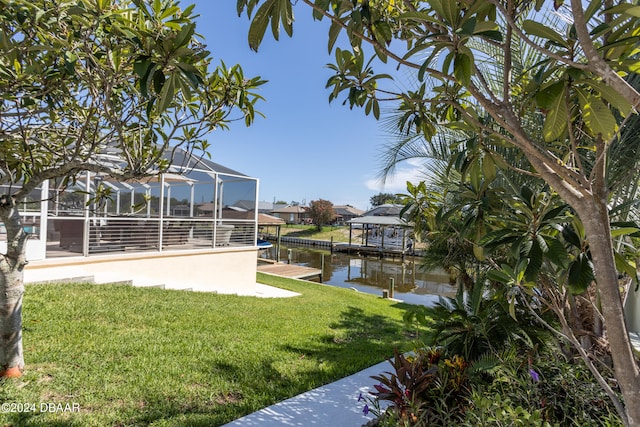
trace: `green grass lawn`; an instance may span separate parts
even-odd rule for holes
[[[289,224],[281,227],[281,234],[285,236],[302,238],[314,240],[325,240],[329,241],[333,238],[333,242],[349,242],[349,226],[323,226],[321,232],[317,230],[316,226],[312,225],[297,225]],[[361,230],[355,228],[352,232],[352,240],[360,239],[361,234]],[[269,232],[275,233],[274,229]]]
[[[351,374],[391,356],[395,347],[410,350],[415,332],[407,329],[400,320],[406,306],[362,293],[305,282],[259,275],[259,281],[302,293],[296,298],[269,299],[131,287],[123,285],[93,285],[77,284],[28,286],[24,300],[24,338],[26,371],[23,378],[0,381],[0,402],[35,404],[37,411],[29,413],[0,413],[0,426],[126,426],[143,425],[166,426],[216,426],[302,392]],[[41,403],[50,403],[80,407],[77,413],[40,413]]]

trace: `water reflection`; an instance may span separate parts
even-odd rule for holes
[[[307,266],[320,269],[324,255],[323,283],[348,288],[353,288],[359,291],[378,295],[382,295],[382,291],[389,288],[390,279],[394,278],[395,297],[408,303],[429,305],[438,300],[438,296],[454,296],[455,288],[448,284],[448,277],[444,274],[433,273],[422,271],[419,265],[419,259],[408,258],[403,261],[398,260],[380,259],[372,257],[362,257],[340,253],[332,253],[327,250],[312,249],[307,247],[281,246],[280,251],[280,259],[286,262],[288,258],[288,249],[291,249],[291,263]],[[276,259],[275,246],[263,252],[262,256],[271,259]]]

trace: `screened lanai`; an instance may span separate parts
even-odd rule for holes
[[[21,203],[20,211],[26,231],[31,234],[27,246],[27,259],[32,260],[129,252],[141,252],[207,248],[256,247],[257,233],[257,204],[258,180],[203,158],[197,158],[178,150],[173,156],[172,164],[166,172],[135,182],[119,182],[105,175],[89,172],[80,173],[70,185],[63,185],[63,180],[46,182]],[[4,226],[0,228],[0,248],[6,250],[6,236]],[[106,154],[101,162],[111,161]]]

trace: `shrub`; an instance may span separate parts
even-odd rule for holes
[[[518,304],[511,304],[502,292],[477,284],[470,291],[460,288],[455,298],[440,298],[434,307],[430,308],[416,306],[409,309],[405,317],[406,322],[416,322],[432,328],[433,334],[426,341],[429,346],[445,346],[449,353],[462,355],[467,361],[474,361],[486,354],[495,354],[515,346],[521,353],[533,351],[544,346],[549,333],[534,317],[528,309]]]
[[[486,413],[493,413],[498,417],[504,416],[507,420],[514,412],[521,412],[522,419],[530,420],[536,425],[541,425],[537,420],[543,420],[547,425],[576,426],[621,426],[622,422],[617,416],[611,402],[584,365],[556,357],[558,353],[549,351],[537,359],[535,367],[530,366],[529,362],[510,357],[504,359],[503,363],[495,367],[491,373],[491,381],[473,384],[469,407],[465,420],[472,425],[474,420],[485,417]],[[499,418],[495,422],[481,425],[512,425],[500,423]],[[490,396],[488,402],[478,397]],[[526,426],[532,424],[513,424]]]
[[[404,356],[396,351],[393,360],[388,361],[393,365],[393,371],[371,377],[380,383],[374,386],[376,391],[370,393],[374,398],[373,407],[378,408],[381,401],[391,402],[379,425],[417,426],[428,425],[451,425],[451,423],[461,421],[464,413],[464,406],[467,405],[469,392],[469,378],[467,374],[468,364],[463,358],[457,355],[450,357],[446,356],[442,348],[417,349],[414,355]],[[437,419],[447,418],[445,424],[439,424]]]
[[[482,393],[477,392],[473,392],[470,399],[473,403],[473,409],[467,412],[464,421],[461,425],[467,427],[475,427],[479,426],[488,427],[502,427],[506,426],[521,427],[550,427],[553,425],[544,420],[543,416],[540,410],[536,410],[532,413],[520,406],[515,406],[513,402],[509,399],[497,394],[487,396]]]
[[[408,356],[396,353],[394,359],[390,361],[394,369],[372,378],[378,380],[370,407],[373,413],[379,416],[378,427],[399,426],[405,427],[462,425],[467,426],[536,426],[540,427],[559,426],[623,426],[610,401],[585,367],[579,363],[557,357],[557,353],[550,350],[536,360],[523,357],[513,348],[498,355],[486,355],[473,362],[469,362],[459,355],[449,354],[443,347],[416,350],[415,354]],[[385,413],[379,410],[381,402],[390,402]]]

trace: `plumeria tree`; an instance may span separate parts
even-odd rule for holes
[[[21,314],[27,233],[23,228],[17,205],[46,180],[56,179],[64,187],[81,171],[91,171],[122,180],[134,179],[161,173],[172,161],[165,155],[178,147],[197,156],[205,155],[208,145],[205,137],[210,131],[226,127],[231,120],[242,119],[248,126],[255,118],[254,104],[261,98],[253,91],[263,83],[259,78],[246,78],[239,66],[211,66],[209,53],[196,33],[193,6],[182,9],[175,0],[0,0],[0,183],[4,186],[0,198],[0,219],[6,227],[7,252],[0,257],[0,373],[5,376],[20,376],[24,366],[21,329]]]
[[[328,48],[335,53],[334,74],[326,84],[331,90],[330,99],[343,97],[349,106],[363,107],[366,113],[380,116],[380,99],[395,99],[400,116],[396,126],[403,130],[415,129],[428,139],[433,138],[440,126],[469,131],[477,135],[475,148],[481,161],[470,165],[469,172],[476,176],[474,168],[484,167],[489,175],[495,167],[507,167],[540,177],[568,204],[581,221],[588,244],[616,377],[625,402],[624,422],[628,425],[640,425],[640,375],[628,335],[613,248],[609,209],[611,194],[607,181],[607,165],[622,122],[633,115],[640,104],[640,94],[627,80],[640,66],[637,56],[638,6],[630,2],[606,0],[452,0],[302,0],[316,18],[330,20]],[[290,0],[238,0],[238,11],[254,16],[249,34],[249,45],[257,49],[267,29],[278,39],[281,26],[290,35],[293,27],[293,8]],[[388,90],[380,84],[391,76],[376,73],[372,65],[389,61],[414,72],[415,84],[406,83],[406,91]],[[513,59],[513,52],[532,50],[544,56],[543,60],[524,70]],[[492,146],[514,147],[526,162],[507,163]],[[341,35],[347,43],[346,49],[336,48]],[[477,49],[478,43],[490,46],[490,50]],[[549,15],[556,17],[552,26],[548,20]]]

